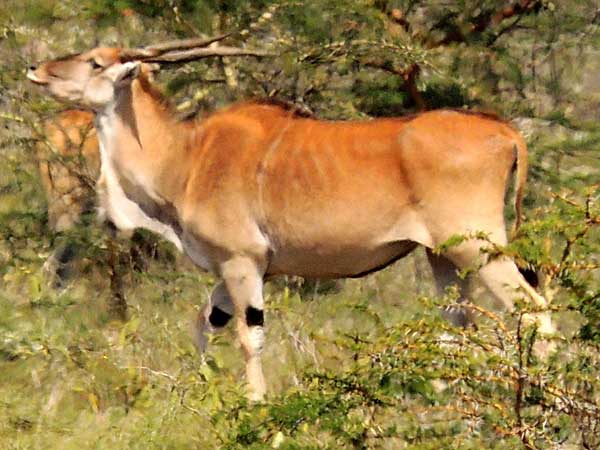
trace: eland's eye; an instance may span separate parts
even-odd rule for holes
[[[89,62],[94,70],[101,68],[102,68],[102,65],[98,64],[95,59],[90,59]]]

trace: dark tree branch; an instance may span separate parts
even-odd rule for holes
[[[486,44],[488,47],[492,45],[503,35],[509,32],[514,30],[516,28],[523,17],[523,15],[519,15],[512,23],[506,26],[492,36],[487,40]]]
[[[403,80],[403,84],[402,89],[407,92],[417,107],[418,111],[425,111],[427,107],[426,103],[416,84],[420,70],[420,66],[416,63],[411,64],[408,68],[401,70],[397,69],[390,63],[370,60],[364,63],[364,66],[370,67],[382,70],[395,75],[400,76]]]
[[[516,18],[512,23],[493,35],[485,44],[488,46],[492,45],[500,36],[514,30],[522,18],[526,15],[537,12],[543,8],[543,0],[516,0],[510,5],[500,9],[496,10],[485,11],[478,16],[470,19],[470,25],[466,31],[460,26],[457,19],[459,15],[455,12],[451,11],[446,14],[431,27],[429,31],[442,31],[444,34],[442,38],[438,40],[429,40],[424,44],[428,48],[434,48],[451,44],[452,43],[463,43],[468,41],[471,37],[480,35],[492,28],[499,25],[506,20],[514,17]],[[405,31],[410,32],[411,25],[407,18],[408,14],[399,9],[395,8],[386,13],[389,20],[395,24],[400,25]]]

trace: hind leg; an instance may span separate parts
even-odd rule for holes
[[[206,350],[208,341],[207,334],[211,334],[223,329],[233,316],[234,308],[231,298],[224,283],[221,282],[213,289],[208,302],[203,309],[199,312],[196,323],[195,335],[195,343],[200,354]]]
[[[446,287],[456,284],[462,297],[457,301],[461,303],[465,301],[468,288],[468,280],[461,278],[458,274],[458,268],[450,260],[443,256],[434,254],[430,249],[426,250],[428,260],[432,268],[438,295],[442,295]],[[442,316],[456,326],[465,328],[474,323],[471,311],[461,307],[451,307],[442,309]]]
[[[507,257],[499,257],[485,264],[479,271],[479,276],[486,286],[503,304],[508,311],[512,311],[515,299],[523,297],[524,292],[538,309],[547,309],[548,303],[545,298],[538,294],[525,279],[518,269],[515,263]],[[524,320],[530,323],[536,320],[540,332],[546,334],[551,334],[556,331],[549,312],[533,313],[525,315]]]
[[[547,301],[532,288],[521,274],[516,265],[510,258],[502,256],[490,260],[480,251],[490,244],[484,241],[470,240],[448,251],[447,257],[461,269],[469,269],[478,268],[478,275],[488,289],[507,311],[512,311],[516,300],[525,297],[531,299],[536,307],[544,310],[548,305]],[[525,318],[526,322],[537,321],[540,332],[552,334],[556,331],[548,312],[529,314]]]

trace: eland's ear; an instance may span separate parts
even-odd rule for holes
[[[115,64],[107,69],[104,74],[104,75],[110,79],[113,84],[117,85],[129,82],[138,77],[141,72],[141,63],[137,61],[133,61],[120,64]]]

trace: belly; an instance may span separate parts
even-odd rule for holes
[[[281,248],[273,252],[266,275],[297,275],[305,277],[326,278],[358,277],[378,270],[407,255],[418,245],[413,241],[398,241],[372,247],[359,245],[333,248],[325,243],[309,248]]]

